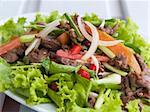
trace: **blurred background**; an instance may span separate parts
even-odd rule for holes
[[[128,16],[132,18],[140,27],[140,28],[139,32],[143,35],[148,38],[148,35],[150,38],[150,0],[0,0],[0,19],[10,17],[17,15],[28,13],[37,12],[49,12],[53,10],[57,10],[61,12],[77,12],[81,14],[85,14],[86,12],[91,13],[93,12],[97,14],[102,18],[108,18],[115,17],[124,18]]]
[[[91,13],[93,12],[97,14],[102,18],[110,18],[114,17],[126,19],[124,18],[129,17],[139,25],[140,29],[139,28],[139,33],[143,35],[145,38],[150,39],[150,0],[0,0],[0,20],[3,19],[11,17],[28,13],[41,12],[50,12],[54,10],[58,10],[60,12],[77,12],[80,14]],[[0,112],[1,112],[2,107],[4,98],[4,95],[0,94]],[[22,106],[21,108],[26,108]],[[20,112],[21,112],[22,109],[20,109]]]

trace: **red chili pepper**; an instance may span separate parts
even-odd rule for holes
[[[71,49],[71,51],[70,49],[71,54],[79,54],[82,48],[80,45],[74,45]]]
[[[90,79],[90,74],[86,71],[84,69],[80,69],[77,73],[83,77],[87,79]]]
[[[96,66],[94,64],[90,64],[89,69],[92,70],[96,71]]]
[[[50,88],[55,91],[58,91],[58,88],[56,82],[52,82],[49,86],[49,88]]]

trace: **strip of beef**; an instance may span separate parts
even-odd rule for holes
[[[129,101],[135,99],[134,94],[130,87],[130,83],[128,77],[126,76],[127,77],[122,77],[121,88],[122,93],[121,97],[124,104],[128,103]]]
[[[42,41],[41,45],[45,48],[46,48],[52,51],[56,51],[61,48],[61,46],[60,42],[56,39],[44,38]]]
[[[1,56],[9,63],[12,63],[16,61],[23,55],[26,48],[26,46],[25,45],[21,45],[21,46],[15,49],[14,49],[11,51]]]
[[[30,53],[29,53],[28,57],[30,62],[34,63],[38,63],[39,62],[43,59],[49,56],[49,53],[47,49],[41,48],[43,49],[37,49],[33,51]]]
[[[150,74],[150,70],[148,69],[147,65],[144,61],[144,59],[142,59],[142,58],[139,54],[135,54],[136,59],[138,62],[141,68],[142,72],[141,74],[143,75],[148,74]]]
[[[117,55],[116,57],[108,61],[109,64],[116,67],[116,68],[120,69],[124,71],[129,71],[129,69],[126,57],[125,57],[122,55]]]
[[[61,58],[60,60],[62,64],[67,65],[76,66],[80,65],[84,65],[87,64],[82,62],[82,61],[73,60],[66,58]]]
[[[145,88],[150,91],[150,79],[149,81],[144,79],[144,76],[136,74],[137,73],[129,73],[128,75],[130,79],[132,82],[133,83],[137,86],[135,87],[140,87]]]
[[[129,75],[125,77],[122,77],[121,87],[122,87],[121,89],[123,94],[122,95],[122,100],[124,104],[125,104],[131,100],[133,100],[135,98],[148,98],[149,100],[150,96],[150,80],[146,80],[143,75],[141,75],[134,73],[130,72],[132,73],[127,74]]]
[[[91,108],[93,108],[96,102],[96,97],[92,95],[91,94],[88,98],[88,103]]]
[[[117,30],[119,26],[117,23],[113,28],[107,27],[100,27],[100,31],[101,30],[107,33],[108,34],[113,35]]]
[[[71,27],[69,23],[62,21],[61,21],[59,26],[57,26],[61,29],[67,30],[67,32],[70,28],[71,30]]]

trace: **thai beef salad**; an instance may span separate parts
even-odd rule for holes
[[[25,99],[26,103],[30,105],[34,105],[42,103],[52,103],[56,104],[58,112],[120,112],[124,111],[131,112],[150,112],[150,44],[144,40],[142,36],[137,33],[138,27],[129,17],[125,20],[111,18],[113,19],[101,19],[95,14],[86,14],[82,17],[77,14],[70,15],[66,13],[60,15],[57,11],[53,11],[48,16],[37,13],[34,20],[27,24],[26,23],[27,18],[22,17],[16,22],[12,19],[10,19],[0,26],[0,92],[4,92],[5,90],[9,90]]]

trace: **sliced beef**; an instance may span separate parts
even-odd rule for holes
[[[88,98],[88,103],[91,108],[93,108],[96,102],[96,97],[92,95],[91,94]]]
[[[107,33],[108,34],[113,35],[117,30],[119,26],[117,23],[113,28],[107,27],[100,27],[100,31],[101,30]]]
[[[129,73],[129,75],[128,75],[130,79],[132,82],[133,84],[134,82],[136,87],[140,87],[148,89],[150,92],[150,79],[149,81],[144,79],[145,78],[141,75],[139,75],[135,73]]]
[[[108,61],[109,64],[116,67],[116,68],[120,69],[124,71],[128,71],[129,69],[126,57],[125,57],[122,55],[117,55],[116,57]]]
[[[18,57],[16,53],[12,52],[9,52],[1,56],[9,63],[12,63],[18,60],[19,57]]]
[[[144,61],[144,59],[142,59],[142,58],[139,54],[135,54],[136,59],[138,62],[140,66],[142,71],[142,75],[149,74],[150,74],[150,70],[148,69],[147,65]]]
[[[28,57],[30,62],[34,63],[38,63],[39,62],[43,59],[49,56],[49,53],[47,49],[42,49],[44,48],[40,49],[37,49],[33,51],[30,53],[29,53]]]
[[[26,46],[25,45],[21,45],[21,46],[17,48],[12,50],[13,51],[10,51],[7,53],[1,56],[9,63],[12,63],[16,61],[21,57],[23,56],[21,55],[23,55],[26,48]]]
[[[60,42],[56,39],[54,39],[44,38],[42,41],[41,45],[46,48],[52,51],[56,51],[61,48],[61,46]]]
[[[76,66],[86,64],[84,63],[79,61],[66,58],[61,58],[61,63],[65,65],[67,65]]]
[[[136,98],[148,98],[149,100],[150,96],[150,80],[146,80],[143,76],[144,75],[133,73],[132,72],[127,75],[129,76],[123,77],[122,78],[121,86],[122,94],[122,99],[124,104],[125,104],[131,100],[135,99]]]
[[[130,83],[128,77],[126,76],[127,77],[122,77],[121,88],[122,93],[121,97],[124,104],[128,103],[129,101],[135,99],[134,94],[130,87]]]
[[[71,27],[69,23],[61,21],[59,26],[57,26],[61,29],[64,29],[68,31],[70,28],[71,30]]]

